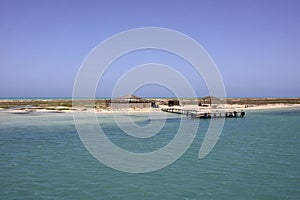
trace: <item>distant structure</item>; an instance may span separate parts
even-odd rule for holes
[[[205,96],[207,97],[200,98],[198,102],[198,105],[201,106],[205,107],[209,106],[216,107],[215,103],[216,104],[225,104],[226,102],[227,101],[223,98],[219,98],[211,96]]]
[[[171,99],[173,100],[168,100],[168,106],[171,107],[176,106],[180,106],[180,101],[176,99]]]
[[[120,110],[127,109],[137,109],[150,108],[153,103],[150,101],[131,94],[129,94],[124,96],[116,98],[117,99],[112,99],[110,103],[109,102],[109,107],[112,109],[122,109]]]

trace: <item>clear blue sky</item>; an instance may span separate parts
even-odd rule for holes
[[[252,0],[234,1],[228,0],[204,1],[198,0],[192,1],[156,0],[92,1],[40,0],[32,1],[0,0],[0,97],[71,97],[75,77],[80,65],[91,50],[102,41],[112,35],[128,29],[151,26],[170,28],[181,32],[193,38],[207,50],[217,65],[223,78],[228,96],[235,97],[300,97],[300,0]],[[161,56],[156,50],[134,55],[129,59],[120,60],[118,64],[130,65],[133,59],[139,60],[133,64],[140,64],[145,61],[158,62],[160,58],[168,59],[171,55]],[[107,75],[97,93],[98,96],[109,96],[113,81],[118,77],[111,78]],[[143,96],[168,96],[168,92],[154,87],[149,87],[137,93]],[[208,94],[205,87],[196,84],[197,77],[191,76],[191,81],[196,89],[199,96]],[[117,67],[112,67],[111,74],[120,73]],[[193,74],[192,70],[184,67],[184,74]],[[177,61],[179,71],[185,64]],[[170,62],[166,59],[163,63]],[[175,63],[176,59],[169,63]]]

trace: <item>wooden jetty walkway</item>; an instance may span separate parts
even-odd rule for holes
[[[161,110],[164,112],[172,113],[177,114],[185,115],[192,118],[206,119],[215,118],[236,118],[241,117],[242,119],[245,115],[245,112],[243,111],[224,111],[206,112],[202,111],[185,109],[177,108],[162,108]]]

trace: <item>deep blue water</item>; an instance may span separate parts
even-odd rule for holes
[[[79,139],[71,114],[42,114],[20,115],[0,112],[0,199],[231,199],[300,199],[300,109],[281,109],[280,110],[258,111],[247,112],[245,119],[227,119],[221,136],[211,153],[203,159],[198,159],[198,153],[210,120],[200,120],[200,127],[193,143],[183,156],[171,165],[158,171],[142,174],[132,174],[117,171],[104,165],[91,156]],[[138,152],[151,151],[163,147],[173,138],[177,130],[180,119],[176,117],[169,118],[161,132],[152,138],[143,139],[139,138],[134,138],[123,133],[110,119],[101,115],[99,119],[103,129],[112,142],[125,149]],[[140,126],[145,126],[150,122],[145,117],[138,114],[132,117]]]

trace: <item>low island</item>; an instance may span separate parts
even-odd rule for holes
[[[277,108],[300,107],[300,98],[230,98],[222,99],[209,96],[195,99],[189,98],[142,98],[132,95],[126,95],[126,96],[114,99],[106,98],[91,100],[84,99],[74,101],[70,99],[0,99],[0,111],[3,112],[19,113],[42,112],[54,112],[58,113],[63,112],[72,112],[76,111],[85,112],[100,112],[102,113],[116,111],[145,112],[154,111],[159,111],[170,107],[179,109],[192,107],[201,110],[223,109],[240,110],[249,110],[268,109]]]

